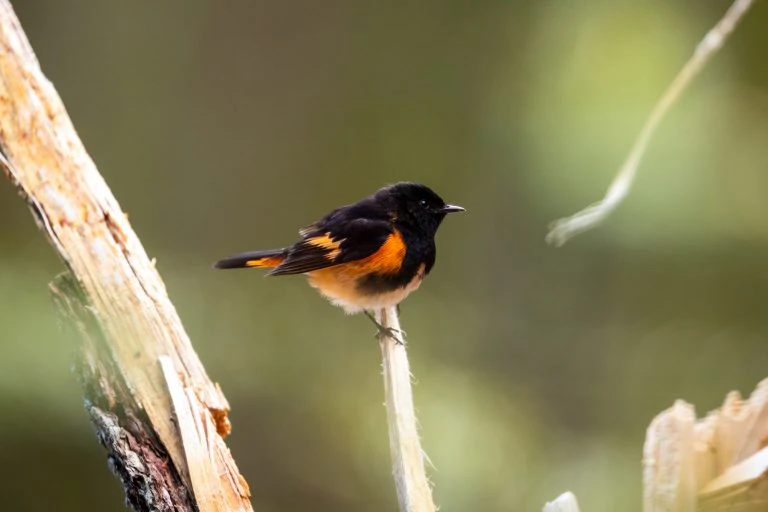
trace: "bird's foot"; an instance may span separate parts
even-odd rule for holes
[[[377,332],[374,336],[381,340],[385,337],[389,337],[399,345],[405,345],[404,337],[407,333],[403,330],[384,326],[376,320],[374,316],[369,312],[365,310],[365,315],[372,321],[377,328]]]

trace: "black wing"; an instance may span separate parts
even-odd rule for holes
[[[339,215],[337,210],[321,221],[301,231],[302,239],[289,249],[285,260],[268,275],[281,275],[300,274],[368,257],[376,253],[385,243],[394,230],[390,222],[386,220],[365,218],[346,219],[347,215]]]

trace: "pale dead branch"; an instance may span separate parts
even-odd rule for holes
[[[401,512],[433,512],[437,509],[433,502],[430,484],[425,472],[425,456],[421,447],[413,401],[410,368],[405,345],[405,335],[401,330],[396,307],[392,307],[376,312],[376,322],[398,334],[403,343],[399,343],[390,336],[379,335],[381,349],[387,416],[393,472]]]
[[[612,181],[604,198],[569,217],[554,221],[546,238],[547,242],[556,246],[561,246],[571,238],[582,232],[593,228],[608,217],[626,198],[636,177],[638,167],[650,141],[658,126],[674,102],[682,95],[693,79],[725,42],[755,0],[735,0],[723,17],[706,35],[698,45],[692,55],[666,90],[654,108],[635,141],[627,158]]]
[[[44,75],[9,1],[0,0],[0,144],[4,153],[0,166],[28,203],[36,220],[71,273],[52,284],[58,305],[84,339],[80,367],[90,413],[100,439],[109,451],[112,465],[125,484],[129,504],[136,510],[250,511],[249,492],[223,440],[231,428],[227,416],[229,406],[218,385],[209,379],[168,297],[162,281],[123,212],[83,146],[54,87]]]

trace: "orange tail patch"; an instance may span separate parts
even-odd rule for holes
[[[273,268],[281,264],[284,258],[280,256],[274,256],[270,257],[263,257],[255,259],[246,260],[243,266],[248,267],[269,268]]]
[[[280,265],[285,258],[286,254],[286,249],[278,249],[280,250],[258,251],[248,252],[237,254],[221,260],[215,263],[214,267],[220,269],[251,268],[272,268]]]

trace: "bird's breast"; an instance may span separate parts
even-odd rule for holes
[[[373,310],[393,306],[398,304],[419,287],[425,275],[426,266],[423,262],[413,272],[407,273],[400,272],[396,275],[373,272],[368,272],[355,262],[351,262],[306,273],[309,283],[334,304],[341,307],[349,314],[355,313],[365,310]]]

